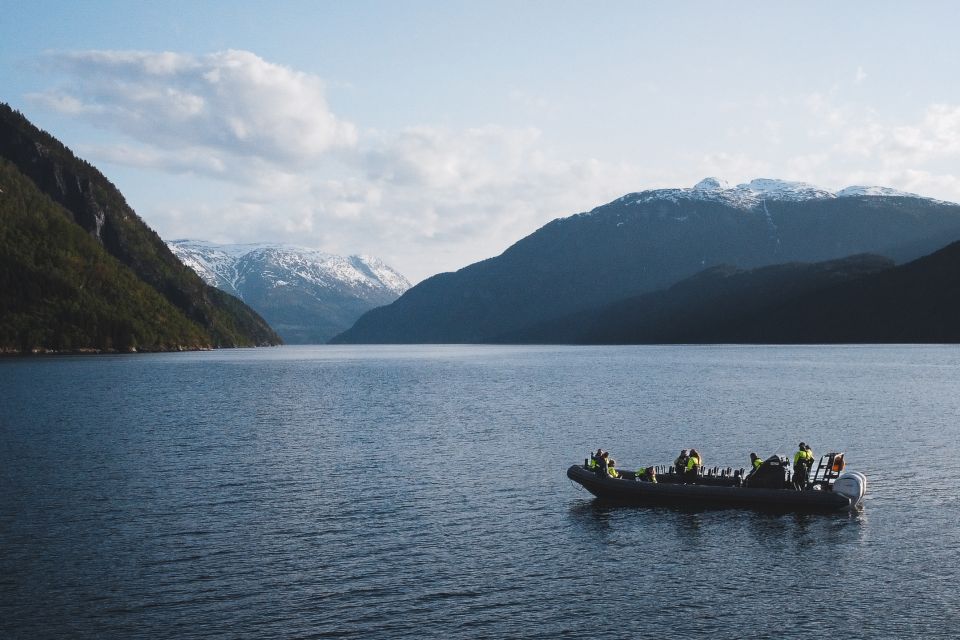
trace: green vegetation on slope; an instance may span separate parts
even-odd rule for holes
[[[90,235],[70,220],[69,213],[42,193],[8,161],[0,159],[0,327],[0,351],[63,350],[161,350],[211,347],[210,336],[120,262],[108,254]]]
[[[117,188],[93,166],[77,157],[62,143],[34,126],[21,114],[0,103],[0,156],[8,159],[44,193],[66,210],[70,219],[85,231],[109,253],[132,270],[136,277],[151,287],[211,336],[212,347],[225,347],[279,344],[281,340],[260,316],[241,302],[205,284],[199,277],[176,258],[157,234],[146,225],[129,206]]]

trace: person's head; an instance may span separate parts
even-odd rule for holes
[[[647,475],[652,477],[656,475],[656,471],[654,467],[648,467],[646,471]]]
[[[753,461],[759,459],[759,455],[754,452],[752,452],[751,451],[750,456],[751,461]]]
[[[615,466],[615,460],[611,458],[607,461],[608,466],[612,467]]]
[[[685,456],[689,455],[689,451],[687,449],[683,449],[680,454],[681,456]]]
[[[800,442],[799,444],[799,448],[802,449],[806,449],[806,445],[804,442]]]
[[[690,452],[690,456],[694,456],[699,457],[700,455],[696,449],[691,449]]]

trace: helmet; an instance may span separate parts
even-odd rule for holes
[[[804,449],[802,448],[806,448],[806,444],[804,442],[800,442],[799,444],[799,448]]]

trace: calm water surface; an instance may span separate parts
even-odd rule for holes
[[[571,347],[309,347],[180,354],[0,360],[0,638],[402,638],[406,637],[529,638],[577,637],[606,628],[605,637],[956,637],[960,622],[960,438],[960,349],[953,347]],[[864,510],[854,515],[771,515],[742,511],[686,511],[602,506],[565,478],[565,468],[601,445],[626,467],[670,462],[680,448],[695,446],[709,464],[746,466],[748,452],[791,454],[801,438],[819,453],[839,449],[871,480]]]

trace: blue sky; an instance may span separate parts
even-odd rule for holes
[[[709,174],[737,183],[761,176],[801,180],[835,190],[853,184],[883,185],[960,202],[960,43],[955,34],[960,4],[945,2],[721,2],[69,2],[0,0],[0,96],[98,167],[118,185],[141,216],[166,239],[188,237],[231,242],[288,242],[339,253],[365,253],[383,258],[414,281],[491,256],[553,218],[586,210],[629,192],[665,186],[689,186]]]

